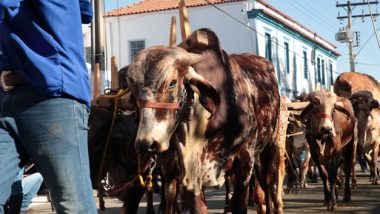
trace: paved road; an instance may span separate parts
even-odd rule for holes
[[[343,197],[343,190],[339,190],[339,198],[337,210],[333,213],[376,213],[380,214],[380,185],[373,185],[369,183],[368,173],[364,173],[358,172],[358,189],[352,191],[352,202],[348,203],[344,203],[341,201]],[[297,194],[284,195],[284,209],[285,213],[332,213],[326,211],[326,207],[323,204],[323,194],[322,185],[319,179],[319,183],[315,184],[310,184],[307,189],[299,189]],[[209,188],[206,192],[206,198],[208,205],[209,213],[221,213],[223,212],[222,208],[224,203],[224,189],[214,190]],[[50,204],[45,202],[45,196],[39,196],[35,201],[40,201],[40,203],[33,203],[31,210],[26,213],[41,214],[50,214],[55,213],[51,211]],[[119,213],[119,210],[122,204],[116,199],[106,198],[106,205],[107,209],[103,212],[98,213],[111,214]],[[140,205],[141,209],[138,213],[145,213],[146,202],[142,202]],[[249,213],[256,213],[255,208],[251,207],[249,209]],[[154,207],[158,208],[158,202],[156,202]],[[158,196],[156,196],[156,201],[158,201]]]

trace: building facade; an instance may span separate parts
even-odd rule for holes
[[[339,56],[335,46],[301,24],[262,0],[193,0],[186,2],[188,11],[191,29],[208,28],[212,30],[218,35],[223,49],[228,53],[253,53],[265,57],[274,64],[281,95],[285,95],[292,99],[294,95],[298,95],[304,92],[308,93],[320,88],[329,89],[336,77],[336,61]],[[178,1],[168,0],[147,0],[112,11],[106,14],[105,20],[106,36],[106,57],[109,68],[111,56],[116,56],[120,67],[128,65],[139,50],[157,45],[168,45],[169,41],[170,21],[172,16],[176,16],[179,21]],[[179,33],[177,33],[177,42],[181,41]],[[179,32],[179,25],[177,20],[177,32]]]

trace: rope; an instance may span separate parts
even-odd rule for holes
[[[102,175],[104,168],[106,157],[106,155],[108,148],[111,136],[116,119],[117,114],[118,110],[118,106],[119,98],[129,92],[129,91],[128,87],[127,89],[121,89],[115,94],[117,95],[104,95],[109,98],[114,99],[114,107],[112,120],[108,133],[106,141],[105,148],[103,152],[99,171],[98,184],[98,188],[99,188],[98,192],[99,200],[99,206],[101,211],[105,211],[105,203],[103,197],[103,189],[101,186]]]

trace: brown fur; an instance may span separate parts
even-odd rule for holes
[[[189,66],[193,66],[198,75],[194,76],[187,82],[178,81],[177,87],[187,88],[187,103],[193,103],[189,108],[188,120],[184,121],[179,125],[176,134],[183,155],[184,176],[182,182],[186,189],[194,194],[191,198],[196,201],[190,209],[197,213],[208,212],[201,200],[202,188],[206,185],[219,185],[225,171],[232,171],[234,175],[234,194],[232,198],[231,206],[233,213],[247,213],[248,184],[253,166],[255,153],[259,154],[268,144],[274,144],[276,123],[279,112],[279,95],[273,65],[261,57],[249,54],[235,55],[229,56],[218,46],[219,42],[216,36],[212,31],[205,29],[200,29],[208,35],[208,39],[213,46],[200,49],[192,48],[193,52],[200,53],[202,57],[173,47],[155,47],[139,52],[127,73],[128,82],[136,99],[150,101],[159,102],[158,88],[170,79],[188,78],[186,73],[182,77],[181,68],[190,71]],[[162,152],[166,147],[170,132],[175,123],[175,114],[170,113],[170,110],[165,110],[165,119],[160,122],[153,117],[155,109],[140,108],[140,122],[136,143],[137,148],[142,152],[146,148]],[[178,90],[177,94],[173,92],[171,102],[179,102],[181,95]],[[269,169],[274,161],[270,158],[264,163],[264,169]],[[267,182],[263,181],[267,195],[271,195]],[[160,133],[152,133],[157,125],[161,125]],[[269,196],[266,203],[271,204],[271,200]],[[196,58],[203,58],[198,62]]]
[[[306,116],[306,137],[309,144],[313,161],[317,164],[324,187],[325,200],[328,210],[333,210],[335,207],[337,202],[336,181],[340,158],[343,157],[344,163],[344,169],[346,177],[345,184],[344,201],[351,201],[350,182],[349,178],[350,178],[352,166],[352,160],[355,156],[353,147],[355,119],[352,106],[349,100],[344,98],[338,97],[330,92],[318,91],[310,94],[309,93],[308,100],[312,102],[303,111],[302,116]],[[328,129],[329,123],[323,122],[329,119],[319,117],[317,113],[320,112],[327,114],[331,114],[332,129]],[[331,130],[328,134],[326,130]]]

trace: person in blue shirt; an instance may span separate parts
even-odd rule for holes
[[[90,213],[97,213],[90,177],[87,143],[88,118],[91,93],[87,71],[84,58],[82,28],[82,23],[90,23],[92,16],[92,10],[90,0],[0,0],[0,214],[4,213],[3,207],[11,191],[11,185],[19,171],[23,166],[24,153],[35,161],[38,171],[42,174],[51,193],[51,198],[57,213],[83,214]]]

